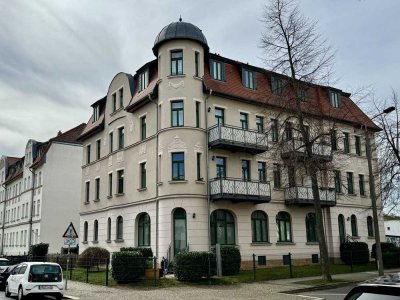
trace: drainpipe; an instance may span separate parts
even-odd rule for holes
[[[28,246],[28,253],[30,248],[30,247],[32,244],[32,225],[33,215],[32,217],[33,211],[34,192],[35,178],[35,172],[30,168],[27,169],[32,173],[32,178],[31,197],[31,205],[29,220],[29,227]]]
[[[8,193],[6,189],[6,184],[2,183],[2,187],[3,187],[5,193],[4,194],[4,201],[2,217],[2,232],[1,237],[2,235],[1,244],[1,256],[3,256],[4,252],[4,239],[5,221],[5,215],[6,207],[7,197]]]
[[[205,115],[205,125],[206,133],[205,137],[206,161],[206,170],[207,168],[206,177],[206,181],[207,203],[207,217],[208,241],[209,251],[211,251],[211,242],[210,221],[210,189],[209,184],[210,186],[209,177],[210,179],[209,168],[209,158],[208,137],[209,129],[208,122],[208,99],[212,94],[212,89],[210,89],[208,94],[205,98],[205,103],[204,107]]]

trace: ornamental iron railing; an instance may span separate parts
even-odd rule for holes
[[[282,155],[285,156],[290,155],[294,153],[305,156],[306,152],[306,148],[304,143],[302,140],[296,139],[290,139],[283,142],[282,151]],[[312,153],[317,156],[322,157],[329,159],[331,159],[332,155],[332,146],[326,143],[318,142],[314,142],[312,146]]]
[[[293,186],[285,188],[284,197],[286,205],[314,205],[314,198],[311,186]],[[334,188],[319,187],[319,191],[320,201],[322,206],[336,206],[336,193]]]

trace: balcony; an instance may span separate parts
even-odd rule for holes
[[[296,139],[291,139],[283,142],[282,152],[281,154],[282,158],[287,159],[301,159],[306,157],[306,149],[303,141]],[[314,158],[324,161],[332,161],[332,149],[331,145],[324,143],[318,142],[314,142],[312,146],[312,151]]]
[[[267,135],[264,133],[260,133],[254,130],[245,130],[241,128],[227,125],[216,125],[209,128],[208,138],[209,148],[220,149],[224,149],[229,150],[233,152],[244,152],[252,154],[258,154],[267,151]]]
[[[229,200],[233,202],[253,202],[254,204],[265,203],[270,202],[271,198],[271,191],[269,182],[245,181],[241,179],[229,178],[215,178],[210,180],[210,196],[211,200],[215,201],[220,200]]]
[[[292,187],[285,188],[284,198],[286,205],[297,205],[301,206],[314,205],[314,199],[311,186],[307,187],[308,186],[296,186]],[[321,206],[324,207],[330,207],[336,205],[336,193],[334,188],[319,187],[319,191]]]

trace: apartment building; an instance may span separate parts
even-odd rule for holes
[[[76,140],[87,124],[80,125],[64,133],[59,132],[57,136],[45,142],[39,142],[31,139],[26,143],[25,156],[21,158],[2,156],[0,163],[1,188],[0,193],[0,251],[1,255],[17,255],[28,254],[29,246],[40,242],[49,243],[49,253],[59,253],[64,244],[63,234],[70,222],[79,225],[80,190],[81,174],[82,144]]]
[[[127,246],[151,247],[157,257],[172,256],[184,249],[205,251],[216,244],[238,245],[243,256],[292,253],[299,257],[319,253],[310,178],[301,163],[304,152],[295,121],[290,118],[291,112],[285,105],[285,79],[282,75],[211,53],[205,36],[198,27],[180,20],[165,26],[157,36],[152,50],[156,58],[139,68],[134,75],[119,73],[113,78],[104,97],[92,103],[93,115],[80,136],[84,148],[83,155],[80,219],[81,243],[83,248],[96,245],[115,251]],[[319,165],[324,166],[318,174],[329,255],[338,258],[340,243],[349,238],[366,242],[371,246],[373,239],[371,200],[369,196],[367,160],[365,150],[365,131],[371,135],[379,129],[344,92],[336,88],[307,84],[304,90],[302,108],[307,119],[309,134],[329,129],[330,139],[318,138],[313,146]]]

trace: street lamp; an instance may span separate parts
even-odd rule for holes
[[[367,126],[364,126],[365,130],[366,142],[366,151],[368,164],[369,174],[369,181],[371,201],[373,213],[373,219],[375,239],[376,251],[376,258],[378,266],[378,272],[380,276],[384,275],[383,263],[381,247],[379,227],[377,206],[377,202],[375,188],[375,183],[373,171],[372,166],[372,154],[371,150],[370,139],[368,131]],[[394,105],[385,109],[380,113],[371,118],[372,120],[379,116],[383,114],[387,114],[395,110]]]

